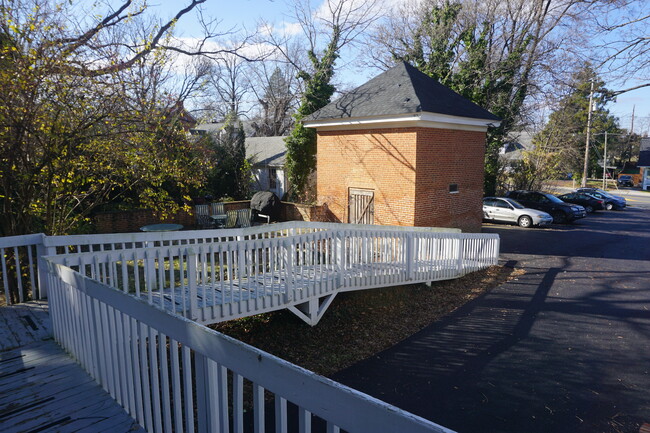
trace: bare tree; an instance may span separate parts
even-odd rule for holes
[[[151,15],[146,3],[127,1],[101,3],[97,2],[38,0],[8,1],[0,2],[0,130],[0,192],[3,217],[0,226],[3,235],[23,234],[37,230],[49,233],[68,233],[87,223],[89,215],[99,206],[119,197],[126,197],[164,212],[178,207],[183,195],[201,179],[202,164],[201,153],[186,137],[179,102],[200,84],[205,69],[200,67],[179,83],[177,74],[170,74],[171,60],[166,45],[173,45],[170,32],[175,22],[201,5],[205,0],[188,1],[171,19],[162,21]]]
[[[292,195],[297,198],[309,200],[313,199],[313,185],[309,185],[309,180],[316,167],[315,154],[315,132],[302,127],[301,119],[329,103],[335,89],[332,83],[336,62],[342,49],[352,46],[360,35],[366,31],[379,16],[378,0],[326,0],[317,11],[312,8],[310,2],[295,0],[293,8],[293,17],[301,28],[300,40],[306,47],[296,58],[289,50],[291,37],[277,34],[268,26],[266,42],[274,46],[278,55],[296,69],[304,87],[299,106],[295,115],[296,123],[290,136],[286,139],[287,147],[287,162],[286,166]]]
[[[623,0],[612,4],[610,8],[594,18],[598,25],[590,31],[593,47],[591,59],[598,69],[612,81],[618,83],[620,88],[613,91],[614,96],[650,86],[650,36],[647,29],[650,24],[650,14],[645,0]],[[629,77],[634,77],[634,82],[630,82]]]
[[[297,85],[298,81],[296,71],[291,64],[278,62],[267,61],[256,64],[250,71],[251,91],[254,93],[259,106],[252,125],[255,131],[255,135],[262,136],[279,136],[286,135],[293,126],[292,116],[297,104],[299,92]]]

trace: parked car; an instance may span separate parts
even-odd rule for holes
[[[587,193],[579,192],[573,192],[564,194],[558,196],[558,198],[567,203],[571,203],[580,205],[584,207],[587,213],[591,213],[597,210],[601,210],[605,209],[605,201],[591,195]]]
[[[582,206],[563,202],[563,201],[551,194],[535,191],[520,190],[516,191],[511,191],[507,193],[507,197],[514,199],[526,207],[543,211],[549,213],[553,218],[553,223],[569,223],[586,216],[586,211]]]
[[[483,199],[483,219],[489,221],[497,221],[513,223],[517,224],[521,227],[541,226],[551,224],[553,220],[552,216],[545,212],[525,207],[513,199],[497,197],[487,197]]]
[[[618,180],[617,178],[617,183],[619,187],[633,187],[634,185],[633,177],[630,175],[619,175]]]
[[[578,188],[577,191],[580,192],[585,192],[596,197],[605,201],[605,206],[607,210],[623,210],[626,206],[626,199],[623,197],[613,195],[601,189],[597,188],[587,187],[582,188]]]

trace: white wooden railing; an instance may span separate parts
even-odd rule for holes
[[[53,237],[40,236],[1,239],[3,282],[9,279],[6,250],[12,252],[19,279],[29,279],[33,296],[48,296],[55,339],[149,432],[275,431],[286,432],[290,422],[301,432],[312,432],[312,426],[325,426],[327,432],[445,432],[449,430],[341,385],[202,326],[199,322],[207,323],[286,307],[310,323],[315,325],[337,292],[457,277],[497,263],[499,236],[422,228],[361,226],[294,222],[246,229]]]
[[[46,254],[43,242],[45,236],[41,234],[33,234],[24,236],[0,237],[0,278],[3,295],[7,304],[20,303],[33,299],[40,299],[46,295],[39,280],[38,269],[38,258]]]
[[[498,256],[498,236],[489,234],[471,234],[452,232],[389,230],[365,227],[351,228],[339,225],[339,230],[324,229],[301,234],[278,236],[241,236],[242,240],[224,239],[217,241],[135,248],[114,249],[48,256],[49,260],[69,267],[84,275],[127,293],[146,299],[152,305],[206,324],[287,308],[312,325],[317,324],[338,292],[455,278],[470,272],[496,264]]]
[[[342,225],[334,223],[286,222],[277,224],[240,229],[205,230],[165,232],[102,234],[61,236],[47,236],[40,234],[6,237],[0,237],[0,289],[9,304],[47,297],[47,288],[39,282],[44,278],[45,263],[40,259],[44,255],[50,255],[89,252],[121,250],[147,247],[193,245],[237,240],[264,239],[336,229]],[[411,230],[420,231],[459,232],[455,229],[398,227],[382,226],[382,230],[399,231]],[[354,224],[345,226],[355,228]]]
[[[445,428],[294,365],[177,315],[170,314],[134,297],[87,277],[63,265],[50,261],[48,265],[49,302],[55,337],[126,411],[149,432],[236,432],[287,432],[290,424],[297,425],[300,433],[310,433],[313,426],[324,425],[327,432],[392,432],[397,433],[452,432]]]

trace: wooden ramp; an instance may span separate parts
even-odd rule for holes
[[[51,339],[51,329],[46,302],[31,302],[7,307],[0,307],[0,347],[5,348],[0,350],[0,432],[97,432],[107,431],[114,432],[143,431],[139,425],[70,357]]]

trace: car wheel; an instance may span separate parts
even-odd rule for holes
[[[553,223],[561,224],[566,223],[567,219],[565,214],[563,212],[559,211],[552,213],[553,221]]]
[[[585,210],[587,213],[591,213],[594,212],[594,208],[591,206],[585,206]]]
[[[608,210],[608,211],[613,209],[613,204],[611,203],[606,203],[606,210]]]
[[[531,217],[524,215],[525,216],[521,216],[518,221],[518,224],[520,227],[527,228],[531,227],[533,223]]]

